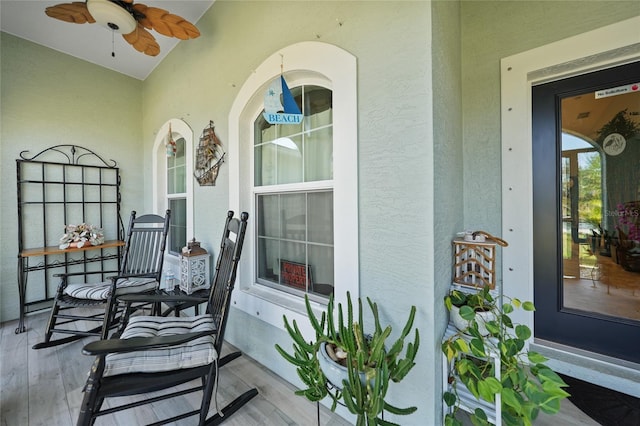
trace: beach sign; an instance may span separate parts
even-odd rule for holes
[[[263,116],[268,123],[273,124],[297,124],[301,123],[303,116],[290,91],[283,76],[281,74],[280,77],[273,80],[267,89],[264,96],[264,111]]]

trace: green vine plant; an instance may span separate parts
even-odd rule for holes
[[[489,287],[483,287],[476,293],[467,293],[453,289],[444,299],[445,305],[450,312],[453,306],[459,306],[460,315],[468,323],[442,343],[442,350],[451,365],[448,381],[451,386],[443,392],[443,400],[450,409],[444,420],[445,426],[462,426],[457,415],[460,409],[459,387],[464,386],[476,399],[494,403],[497,395],[501,396],[502,423],[506,425],[531,425],[541,411],[552,415],[559,411],[561,400],[570,395],[563,389],[568,385],[545,363],[549,360],[535,351],[525,350],[525,344],[532,334],[529,326],[513,323],[510,314],[516,310],[535,311],[533,302],[522,302],[518,299],[504,296],[502,305],[491,295]],[[476,313],[490,309],[494,314],[493,319],[484,322],[488,335],[480,334]],[[470,415],[470,419],[475,426],[491,424],[484,409],[477,408]],[[489,353],[500,354],[500,375],[496,374],[494,363],[490,359]]]
[[[417,411],[416,407],[401,408],[388,403],[385,399],[390,382],[400,382],[415,365],[415,359],[419,345],[419,329],[414,329],[413,341],[408,343],[405,350],[405,340],[412,330],[417,307],[412,306],[406,323],[399,337],[390,345],[385,344],[393,329],[389,325],[383,329],[380,323],[377,304],[366,298],[373,317],[373,330],[366,334],[364,328],[362,301],[357,299],[358,310],[355,318],[350,293],[347,293],[346,314],[341,304],[337,305],[337,316],[332,295],[325,310],[319,319],[314,314],[307,296],[305,301],[308,317],[315,334],[315,340],[306,341],[295,320],[291,322],[284,316],[284,325],[293,341],[293,352],[289,353],[276,343],[275,348],[284,359],[296,366],[298,375],[306,388],[294,392],[315,403],[328,396],[332,399],[331,410],[334,411],[339,403],[343,405],[357,417],[356,426],[398,426],[382,418],[384,412],[400,415],[407,415]],[[320,364],[319,351],[324,349],[323,342],[334,351],[346,354],[343,364],[349,374],[340,383],[329,382]]]

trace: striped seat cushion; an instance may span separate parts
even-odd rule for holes
[[[153,349],[134,352],[111,354],[106,356],[104,376],[132,373],[147,373],[167,371],[189,368],[211,364],[217,357],[217,353],[214,347],[214,333],[191,341],[183,345],[160,349]],[[191,332],[214,331],[214,323],[210,314],[204,314],[193,317],[170,317],[140,316],[132,317],[121,336],[122,339],[137,337],[146,337],[167,336]]]
[[[65,294],[78,299],[105,300],[108,298],[111,290],[111,281],[91,284],[86,283],[76,284],[68,284],[63,291]],[[128,279],[122,279],[118,280],[117,285],[116,295],[144,292],[152,290],[158,287],[158,282],[153,278],[132,278]]]

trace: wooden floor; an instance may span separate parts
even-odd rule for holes
[[[34,350],[30,347],[40,340],[47,316],[47,312],[27,317],[27,332],[19,334],[14,333],[18,321],[3,323],[0,328],[0,426],[34,426],[38,425],[57,426],[75,425],[82,396],[81,390],[93,358],[81,354],[81,348],[85,342],[80,341],[53,348]],[[223,424],[230,426],[247,426],[316,425],[316,405],[308,402],[304,398],[293,395],[294,388],[264,367],[244,355],[221,369],[218,401],[221,406],[246,390],[256,387],[260,393]],[[198,405],[196,394],[170,400],[99,418],[95,425],[117,425],[130,426],[147,424],[176,413],[184,408]],[[539,426],[595,426],[599,425],[565,400],[561,413],[554,416],[541,415],[535,425]],[[322,407],[320,424],[326,426],[344,426],[350,424]],[[190,418],[174,424],[182,426],[193,425],[194,419]],[[228,345],[224,351],[234,350]]]
[[[0,426],[34,426],[38,425],[57,426],[75,425],[82,397],[82,391],[93,357],[81,355],[81,347],[94,337],[52,348],[34,350],[30,347],[41,340],[48,312],[27,317],[27,332],[19,334],[14,333],[18,321],[3,323],[0,330]],[[226,421],[224,425],[235,426],[262,425],[266,426],[297,425],[317,425],[317,406],[293,394],[294,388],[248,357],[242,356],[222,368],[219,380],[218,402],[221,407],[248,389],[256,387],[260,393]],[[126,426],[143,425],[192,409],[199,406],[200,392],[98,418],[95,425],[121,425]],[[322,406],[321,413],[321,425],[346,426],[350,424]],[[173,424],[183,426],[193,426],[195,416]],[[223,352],[232,351],[232,347],[225,345]]]

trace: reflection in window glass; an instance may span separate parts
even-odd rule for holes
[[[600,98],[593,92],[566,97],[561,100],[562,154],[562,202],[563,304],[565,308],[612,317],[640,320],[637,307],[640,300],[636,290],[640,276],[640,142],[640,93],[633,92]]]

